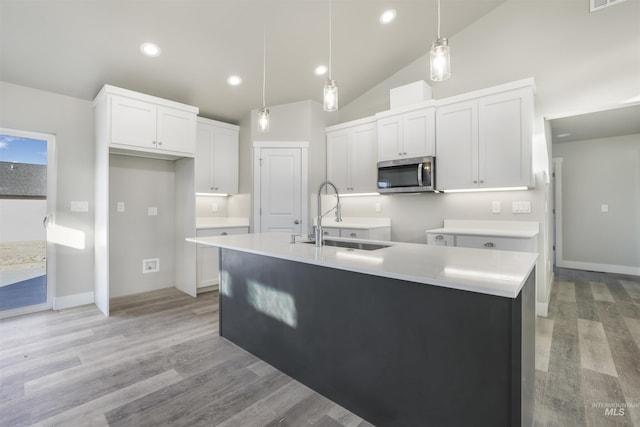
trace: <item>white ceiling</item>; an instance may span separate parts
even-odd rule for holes
[[[320,100],[324,78],[312,73],[317,65],[328,62],[329,0],[167,0],[163,1],[125,0],[0,0],[0,80],[89,100],[93,98],[105,83],[197,106],[204,117],[236,122],[249,111],[261,107],[263,23],[267,34],[267,106],[308,99]],[[333,77],[340,87],[340,104],[344,105],[424,54],[436,36],[436,0],[333,0]],[[492,10],[506,0],[442,0],[442,35],[450,37]],[[147,40],[159,44],[163,54],[155,59],[141,56],[139,45]],[[399,13],[394,23],[384,26],[378,23],[379,13],[391,6]],[[241,75],[245,83],[238,87],[227,86],[226,79],[232,73]]]
[[[598,111],[574,114],[565,117],[553,118],[550,121],[553,143],[571,142],[614,137],[628,135],[640,134],[640,104],[633,104],[603,109]]]

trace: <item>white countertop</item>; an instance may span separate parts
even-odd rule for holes
[[[192,242],[294,261],[344,270],[408,281],[510,298],[516,298],[535,264],[538,254],[524,252],[516,252],[439,246],[393,242],[376,242],[392,246],[372,251],[356,250],[327,246],[317,248],[312,244],[300,242],[291,245],[289,233],[261,233],[212,237],[190,238],[186,239]],[[353,241],[354,239],[331,238],[326,240],[342,240]]]
[[[200,217],[196,219],[196,229],[213,229],[226,228],[245,227],[249,227],[249,218],[229,217]]]
[[[337,222],[334,215],[322,218],[322,227],[339,228],[362,229],[369,229],[391,227],[391,219],[389,218],[352,217],[343,217],[341,222]],[[315,226],[317,222],[317,218],[313,218],[313,225]]]
[[[539,223],[531,221],[504,221],[482,220],[451,220],[445,219],[443,228],[426,230],[427,233],[454,234],[459,235],[477,235],[498,237],[531,238],[536,236],[539,232]]]

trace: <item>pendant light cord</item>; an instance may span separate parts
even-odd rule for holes
[[[328,75],[330,80],[331,80],[332,72],[332,2],[333,1],[329,0],[329,68],[328,72],[329,71]]]
[[[441,8],[440,0],[438,0],[438,7],[437,24],[437,38],[440,39],[440,6]]]
[[[266,24],[263,24],[263,77],[262,100],[262,107],[265,108],[266,104],[266,94],[265,96],[266,90]]]

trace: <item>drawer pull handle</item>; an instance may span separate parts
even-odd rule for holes
[[[488,242],[484,244],[485,247],[490,248],[494,248],[496,246],[495,243],[491,242]]]
[[[355,233],[351,233],[350,235],[351,237],[355,237],[358,235]]]
[[[222,231],[221,236],[225,236],[229,234],[227,232],[223,232]]]
[[[438,240],[443,240],[444,238],[444,236],[442,235],[439,235],[435,236],[435,239]]]

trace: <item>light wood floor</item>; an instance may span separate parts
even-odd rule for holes
[[[195,299],[171,289],[112,300],[112,317],[106,318],[92,305],[56,312],[44,312],[0,321],[0,426],[209,426],[371,426],[359,418],[218,336],[217,292],[204,294]],[[640,280],[599,275],[586,277],[559,276],[554,286],[549,317],[537,319],[536,360],[536,425],[575,426],[640,425]],[[613,404],[619,406],[626,403],[624,415],[606,415],[604,405]]]

